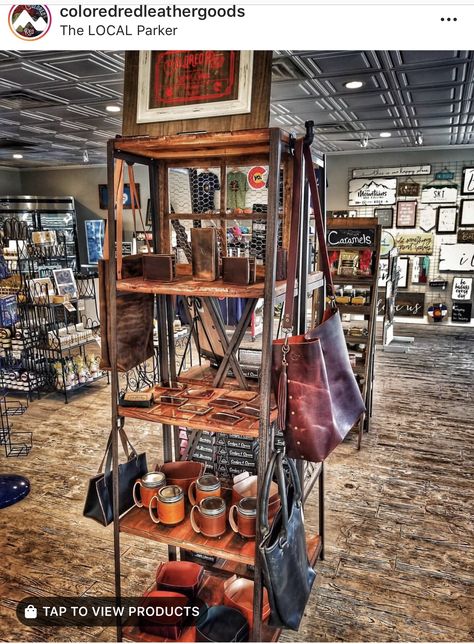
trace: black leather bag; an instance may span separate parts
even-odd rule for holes
[[[113,521],[113,490],[111,465],[112,461],[112,443],[111,436],[109,436],[105,454],[100,466],[98,475],[90,479],[83,512],[84,516],[93,519],[106,527]],[[134,505],[132,490],[135,481],[143,476],[148,471],[145,453],[138,455],[126,436],[122,428],[120,434],[123,448],[127,458],[126,462],[119,465],[119,515],[123,514]],[[105,470],[102,472],[105,460]],[[127,445],[131,448],[130,454]]]
[[[221,606],[212,606],[196,621],[196,642],[241,642],[248,641],[249,637],[249,626],[247,621],[240,611],[229,607]]]
[[[298,630],[311,590],[316,574],[309,564],[304,527],[301,486],[294,462],[277,451],[272,457],[266,472],[262,492],[263,501],[261,505],[260,523],[263,537],[259,546],[262,562],[264,581],[268,594],[271,611],[269,624],[273,626],[284,627],[294,630]],[[276,469],[281,501],[281,507],[273,522],[272,527],[268,526],[268,507],[270,485]],[[283,466],[286,462],[289,472],[289,480],[287,484]]]

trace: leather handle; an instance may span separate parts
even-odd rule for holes
[[[270,487],[273,475],[275,469],[277,453],[274,452],[268,464],[262,487],[261,496],[262,501],[260,505],[260,526],[262,534],[264,537],[269,533],[268,517],[268,511],[270,491]]]
[[[195,505],[194,505],[191,510],[190,517],[191,526],[196,533],[201,533],[201,530],[199,525],[198,525],[194,516],[194,512],[198,511],[200,515],[200,510],[199,506]]]
[[[235,533],[239,533],[239,530],[236,517],[235,518],[235,514],[237,511],[237,505],[232,505],[229,511],[229,515],[228,517],[230,526]]]
[[[128,168],[130,187],[131,204],[133,220],[134,224],[134,230],[136,234],[136,213],[138,209],[138,212],[142,229],[145,233],[145,241],[147,248],[148,253],[152,253],[151,245],[148,239],[147,233],[138,195],[138,192],[135,179],[133,164],[128,164]]]

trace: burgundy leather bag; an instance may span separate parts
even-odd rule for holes
[[[279,411],[278,426],[284,433],[288,456],[314,462],[322,462],[344,438],[366,409],[350,364],[340,316],[335,301],[319,195],[309,146],[304,145],[302,138],[296,141],[292,219],[290,237],[286,297],[283,324],[285,338],[273,342],[272,383]],[[299,336],[290,336],[293,319],[293,298],[296,276],[300,225],[303,157],[306,163],[306,170],[312,199],[322,267],[329,296],[333,299],[324,314],[322,323]]]

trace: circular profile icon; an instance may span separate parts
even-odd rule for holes
[[[38,40],[46,35],[51,25],[51,14],[49,9],[46,5],[34,4],[22,4],[18,5],[13,5],[9,14],[9,25],[14,35],[23,40],[30,41]]]

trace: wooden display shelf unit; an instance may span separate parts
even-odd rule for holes
[[[177,264],[177,279],[173,282],[146,282],[139,278],[117,281],[115,271],[115,206],[109,199],[108,222],[109,238],[108,307],[110,318],[112,434],[114,507],[118,507],[118,426],[129,417],[162,424],[164,462],[178,460],[180,456],[179,426],[186,426],[195,431],[221,432],[258,438],[257,487],[257,538],[251,543],[229,530],[219,539],[209,539],[193,532],[188,518],[177,526],[169,527],[153,523],[146,510],[134,508],[122,517],[114,515],[115,594],[120,599],[122,582],[120,538],[124,533],[142,537],[148,541],[168,544],[169,558],[186,558],[187,554],[214,554],[220,564],[207,573],[206,592],[211,603],[222,602],[222,586],[216,580],[237,571],[254,579],[254,622],[250,639],[254,641],[275,641],[280,633],[261,623],[261,607],[263,588],[262,564],[256,544],[262,537],[259,518],[263,477],[272,449],[272,424],[276,418],[271,392],[271,367],[275,304],[285,298],[286,282],[275,282],[277,246],[288,249],[292,195],[293,170],[292,137],[276,127],[256,130],[175,136],[115,138],[108,144],[108,187],[110,195],[114,194],[114,165],[118,158],[129,164],[141,164],[148,168],[150,186],[153,253],[171,253],[175,242],[181,254],[190,263],[190,243],[176,235],[173,243],[170,211],[170,171],[176,168],[191,169],[214,168],[219,175],[220,202],[216,207],[222,214],[227,208],[226,195],[227,171],[237,166],[262,165],[268,168],[268,194],[267,213],[239,214],[239,218],[265,219],[265,231],[259,246],[252,249],[255,258],[265,262],[257,271],[257,283],[242,287],[221,282],[198,282],[192,279],[190,265]],[[255,390],[255,383],[245,378],[236,356],[257,299],[263,298],[262,355],[258,393],[259,418],[227,426],[210,422],[209,418],[194,416],[183,417],[178,408],[158,404],[146,409],[118,406],[119,390],[116,363],[116,317],[114,311],[117,293],[139,292],[155,294],[158,332],[158,356],[161,381],[166,384],[178,380],[173,330],[177,295],[202,300],[209,313],[211,326],[217,333],[223,354],[219,368],[195,367],[181,377],[182,381],[196,379],[215,389],[215,396],[232,388]],[[324,286],[322,275],[309,264],[304,241],[299,244],[301,254],[299,279],[294,294],[296,299],[295,334],[306,331],[307,295]],[[324,536],[324,503],[323,466],[313,471],[306,492],[318,481],[319,536],[306,532],[313,563],[323,554]],[[227,336],[217,298],[247,298],[244,312],[231,339]],[[227,236],[226,221],[215,215],[220,241],[221,254],[226,255]],[[161,641],[154,636],[150,638],[133,627],[125,627],[126,638],[137,641]],[[304,229],[310,230],[308,207],[303,209],[301,239],[305,240]],[[210,213],[193,213],[193,219],[209,219]],[[117,641],[122,639],[122,623],[117,619]],[[184,632],[181,641],[193,641],[194,633]],[[297,464],[303,481],[304,462]],[[172,216],[179,222],[179,212]],[[312,133],[312,125],[308,125],[308,134]],[[317,299],[324,302],[324,293]]]

